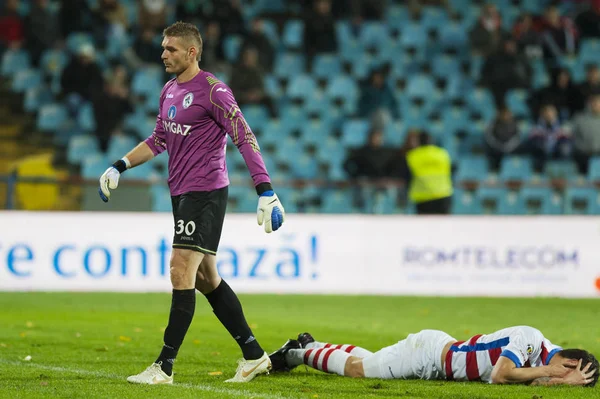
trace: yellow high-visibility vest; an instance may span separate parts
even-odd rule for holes
[[[451,176],[451,160],[447,151],[440,147],[432,145],[421,146],[409,151],[406,156],[408,166],[412,175],[412,179],[409,190],[409,198],[415,203],[419,203],[443,198],[451,196],[453,192]]]

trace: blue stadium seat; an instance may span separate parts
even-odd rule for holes
[[[312,119],[301,127],[301,135],[300,137],[301,141],[307,144],[313,144],[318,147],[329,135],[330,130],[330,126],[326,123],[318,119]]]
[[[81,167],[81,174],[84,179],[93,179],[96,181],[104,172],[107,168],[114,160],[109,162],[108,158],[100,153],[96,153],[91,155],[87,156],[82,159]]]
[[[338,214],[348,214],[354,212],[353,197],[353,192],[349,189],[333,189],[325,192],[323,199],[322,211],[325,213]]]
[[[291,99],[301,99],[308,102],[313,94],[317,89],[317,85],[315,81],[311,75],[305,74],[301,74],[291,78],[287,88],[286,95]]]
[[[29,53],[27,51],[20,49],[17,50],[11,49],[5,51],[2,55],[2,60],[0,66],[0,74],[4,77],[10,77],[19,71],[25,69],[29,69],[31,64]]]
[[[335,76],[341,73],[341,64],[338,56],[333,54],[319,54],[314,57],[312,68],[312,73],[316,78],[325,79],[330,79]]]
[[[548,187],[523,187],[519,193],[522,198],[527,214],[541,215],[539,214],[548,215],[559,215],[563,213],[563,207],[561,195],[557,195]]]
[[[405,24],[409,22],[410,18],[410,13],[408,9],[405,5],[394,4],[390,4],[387,9],[384,16],[386,25],[391,29],[394,29],[400,31]]]
[[[463,49],[468,43],[468,38],[467,33],[462,25],[453,21],[449,21],[439,29],[438,37],[439,35],[439,44],[445,49]]]
[[[119,159],[123,156],[138,144],[138,140],[135,139],[129,136],[121,135],[113,135],[110,139],[107,150],[106,154],[109,159]]]
[[[410,22],[401,27],[400,42],[404,49],[410,48],[415,49],[418,53],[421,52],[422,53],[424,48],[427,46],[428,38],[427,33],[425,29],[420,23],[416,22]]]
[[[271,43],[276,49],[279,44],[280,39],[279,36],[279,31],[276,22],[268,19],[263,19],[263,32],[267,37]],[[272,10],[275,5],[276,1],[272,1],[270,5]]]
[[[40,66],[46,75],[51,76],[59,76],[66,65],[67,65],[69,58],[68,54],[64,50],[60,49],[47,49],[42,52],[40,62]]]
[[[515,117],[530,118],[530,111],[529,107],[527,103],[528,93],[525,89],[510,89],[506,94],[505,98],[506,104],[510,110],[511,110]]]
[[[290,165],[291,169],[292,176],[295,178],[306,179],[314,179],[319,177],[318,164],[314,161],[313,157],[305,153],[299,153],[299,155],[297,150],[294,158]]]
[[[163,86],[162,78],[163,72],[159,66],[154,67],[147,67],[138,69],[133,76],[131,86],[132,93],[140,95],[155,95],[156,92],[160,93]],[[158,95],[156,99],[158,106]]]
[[[346,20],[340,20],[335,23],[336,38],[341,47],[348,46],[352,47],[355,46],[362,49],[358,39],[358,35],[354,35],[351,26],[350,22]]]
[[[67,160],[71,163],[75,164],[79,164],[86,158],[94,155],[99,154],[98,139],[93,135],[78,135],[70,138],[68,143],[67,150]]]
[[[66,39],[66,44],[67,48],[72,54],[76,54],[79,50],[81,46],[85,44],[88,45],[95,45],[94,40],[92,34],[85,32],[72,32]]]
[[[499,214],[501,204],[508,190],[500,187],[482,187],[477,190],[477,199],[481,206],[482,214]]]
[[[469,113],[466,107],[458,106],[451,106],[453,107],[448,107],[443,110],[442,121],[445,127],[448,134],[455,134],[462,131],[466,133],[470,130],[471,123],[469,119]]]
[[[304,25],[303,21],[299,20],[290,20],[285,23],[283,28],[282,37],[282,41],[285,46],[289,49],[301,49],[303,45],[304,33]]]
[[[437,91],[434,83],[431,77],[424,74],[420,73],[413,76],[408,80],[406,88],[405,93],[409,98],[413,99],[417,98],[422,99],[426,99],[430,97],[433,92]]]
[[[600,39],[594,38],[586,38],[581,41],[579,52],[579,58],[583,63],[587,62],[597,64],[600,62]]]
[[[482,207],[476,192],[472,192],[465,190],[459,189],[455,189],[452,199],[452,214],[461,215],[477,215],[482,214]]]
[[[596,183],[600,182],[600,156],[593,156],[589,161],[588,166],[589,164],[588,171],[588,181]]]
[[[441,7],[429,6],[422,7],[421,24],[425,29],[430,30],[438,31],[449,22],[448,19],[448,15],[445,9]]]
[[[533,163],[532,158],[520,156],[510,156],[502,159],[501,163],[499,176],[502,181],[507,182],[526,182],[530,180],[533,175]]]
[[[488,171],[488,161],[486,157],[482,156],[473,155],[462,158],[458,160],[458,167],[456,175],[456,179],[458,184],[471,182],[480,183],[487,179]]]
[[[336,118],[340,119],[340,115],[336,115],[336,111],[340,110],[337,107],[331,106],[330,100],[326,94],[323,90],[316,90],[308,100],[303,103],[304,107],[307,114],[311,116],[316,116],[324,122],[330,123],[336,120]]]
[[[474,90],[470,91],[466,99],[467,104],[471,112],[475,112],[480,113],[487,122],[491,121],[494,117],[496,113],[496,108],[494,99],[492,94],[490,90],[485,88],[477,88]]]
[[[576,214],[593,214],[598,195],[597,190],[593,188],[581,187],[570,187],[565,190],[565,195],[564,199],[565,203],[565,214],[569,215]]]
[[[77,115],[77,124],[80,129],[84,131],[89,132],[95,131],[96,127],[96,122],[95,118],[94,111],[92,104],[88,102],[89,103],[85,103],[81,106]]]
[[[42,106],[50,104],[54,99],[53,92],[44,84],[28,89],[25,93],[24,101],[23,105],[25,110],[28,112],[37,112]]]
[[[523,215],[527,213],[524,201],[522,196],[515,192],[505,191],[503,195],[500,197],[500,201],[497,209],[497,213],[503,215]]]
[[[303,125],[306,121],[307,115],[304,107],[293,105],[288,105],[281,108],[280,119],[283,125],[286,132],[290,132],[294,130],[299,130]]]
[[[360,93],[357,84],[353,79],[346,75],[339,75],[330,80],[326,89],[326,94],[330,101],[341,101],[344,112],[350,113],[354,110]]]
[[[280,98],[283,94],[283,92],[278,80],[274,75],[269,74],[265,76],[265,80],[264,87],[267,94],[271,97],[276,99]]]
[[[441,78],[445,79],[453,75],[461,74],[461,66],[458,57],[450,55],[444,54],[437,54],[430,63],[433,76],[437,78]]]
[[[62,128],[65,123],[67,122],[68,118],[67,109],[62,105],[57,103],[53,103],[42,106],[39,111],[37,117],[37,127],[40,131],[51,132],[55,132]]]
[[[346,147],[358,147],[367,144],[367,140],[370,128],[370,123],[368,120],[358,119],[353,119],[348,121],[343,125],[342,132],[342,138],[341,143]]]
[[[152,206],[152,212],[172,212],[172,204],[169,189],[165,184],[154,184],[151,186]]]
[[[228,62],[234,64],[238,62],[240,58],[240,54],[241,48],[243,41],[242,37],[239,35],[235,35],[231,34],[226,36],[223,40],[223,52],[225,57]]]
[[[305,63],[306,62],[305,58],[302,54],[298,54],[287,52],[279,53],[276,57],[274,65],[274,74],[279,78],[290,78],[300,74],[304,73],[306,68]]]
[[[577,166],[573,161],[567,160],[550,160],[545,163],[544,168],[544,173],[548,178],[553,179],[575,179],[578,174],[578,170]]]
[[[386,124],[384,131],[384,141],[385,145],[400,147],[404,143],[406,134],[407,128],[406,124],[401,120],[397,120],[390,123]]]
[[[246,121],[252,130],[258,130],[262,131],[265,126],[269,120],[269,112],[265,105],[245,105],[241,110],[243,114]]]
[[[384,190],[377,190],[373,193],[371,197],[371,202],[368,211],[374,214],[393,214],[397,212],[398,189],[396,188],[390,187]]]
[[[387,26],[378,22],[364,22],[361,27],[359,36],[359,40],[363,48],[380,48],[383,43],[387,42],[389,38],[389,34]]]
[[[21,69],[13,75],[11,88],[13,92],[19,93],[23,93],[29,89],[37,87],[42,83],[42,77],[41,72],[37,69]]]

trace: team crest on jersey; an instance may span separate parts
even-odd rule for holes
[[[533,352],[533,346],[531,345],[527,345],[527,354],[532,354]]]
[[[175,105],[171,105],[168,110],[168,115],[167,113],[168,118],[172,120],[175,118],[177,111],[177,109]]]
[[[187,109],[192,103],[194,98],[193,93],[190,92],[185,95],[185,96],[182,104],[184,109]]]

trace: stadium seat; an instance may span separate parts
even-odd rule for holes
[[[339,75],[330,80],[326,89],[326,94],[331,102],[341,102],[344,111],[351,113],[355,106],[360,93],[357,84],[353,79],[346,75]]]
[[[410,19],[410,14],[408,9],[405,5],[395,4],[390,4],[386,11],[384,18],[386,24],[390,29],[400,31],[402,27],[408,23]]]
[[[533,175],[533,163],[532,158],[520,156],[510,156],[502,159],[500,167],[500,172],[499,177],[504,182],[519,182],[521,183],[529,181]]]
[[[472,192],[465,190],[459,189],[455,189],[452,199],[452,214],[461,215],[477,215],[482,214],[482,207],[476,192]]]
[[[590,159],[588,165],[589,165],[588,170],[588,180],[593,183],[600,183],[600,156],[595,156]]]
[[[486,122],[490,122],[494,117],[496,113],[496,108],[494,99],[492,94],[489,89],[483,88],[477,88],[474,90],[470,91],[466,99],[467,104],[471,113],[477,113],[481,114]]]
[[[293,162],[290,163],[291,171],[293,178],[306,179],[314,179],[319,177],[318,174],[319,174],[318,165],[315,161],[313,157],[305,153],[296,151]]]
[[[444,25],[440,27],[438,34],[439,39],[439,43],[443,49],[455,49],[459,50],[464,48],[464,46],[468,45],[468,38],[467,33],[462,25],[456,22],[450,21]]]
[[[40,62],[40,66],[45,74],[49,76],[59,76],[64,68],[67,64],[68,60],[68,55],[64,50],[58,49],[45,49],[41,56]]]
[[[153,184],[150,191],[152,198],[152,212],[172,212],[172,205],[170,193],[168,187],[164,184]]]
[[[597,201],[598,191],[592,188],[582,187],[570,187],[565,190],[565,196],[564,200],[565,204],[565,214],[569,215],[578,214],[594,214],[595,202]]]
[[[501,197],[497,209],[497,213],[501,215],[524,215],[527,213],[524,201],[522,196],[515,192],[507,191],[507,189]]]
[[[75,54],[78,52],[82,45],[86,44],[89,45],[95,45],[94,40],[92,34],[85,32],[72,32],[66,39],[66,45],[71,54]]]
[[[233,35],[231,34],[226,36],[223,40],[223,52],[226,60],[230,63],[234,64],[238,62],[240,58],[241,47],[243,40],[240,35]]]
[[[530,114],[530,110],[527,103],[528,91],[521,89],[511,89],[506,93],[505,100],[508,107],[512,112],[515,117],[520,118],[529,118]]]
[[[156,66],[157,67],[147,67],[138,69],[133,76],[131,86],[132,94],[154,96],[162,90],[163,84],[162,78],[163,72],[160,67]],[[158,105],[158,96],[156,96],[157,101],[156,108]]]
[[[313,76],[320,79],[329,79],[341,73],[341,66],[339,58],[334,54],[319,54],[315,56],[313,61],[312,72]]]
[[[68,118],[67,111],[65,107],[57,103],[52,103],[42,106],[40,109],[37,116],[37,126],[39,130],[46,132],[53,132],[57,131],[67,122]]]
[[[384,130],[384,141],[385,145],[400,147],[404,144],[407,128],[406,124],[402,120],[397,120],[390,123],[387,123]]]
[[[79,164],[88,156],[96,155],[99,151],[97,138],[93,135],[78,135],[70,138],[68,143],[67,150],[67,160],[71,163],[75,164]]]
[[[96,122],[93,107],[91,103],[86,103],[81,106],[79,111],[77,115],[77,124],[80,129],[84,131],[89,132],[95,131],[96,127]]]
[[[422,53],[423,49],[427,47],[428,38],[427,33],[425,29],[420,23],[416,22],[409,22],[401,27],[400,42],[404,49],[413,49],[418,53]]]
[[[3,77],[11,77],[17,72],[22,70],[26,70],[30,68],[31,62],[29,54],[27,51],[21,49],[15,50],[16,49],[5,50],[2,56],[0,67],[0,72]]]
[[[247,123],[253,131],[255,130],[262,131],[265,126],[269,120],[269,112],[265,105],[244,105],[241,110]]]
[[[283,126],[285,132],[290,132],[300,129],[306,121],[307,115],[305,109],[301,106],[291,105],[287,105],[282,108],[280,112],[280,120]]]
[[[577,165],[573,161],[567,160],[550,160],[545,163],[544,168],[544,173],[548,178],[553,179],[573,179],[577,177],[578,173]]]
[[[278,80],[274,75],[270,74],[265,76],[265,81],[264,88],[266,92],[269,96],[273,98],[278,99],[284,94]]]
[[[274,47],[277,48],[279,44],[280,40],[279,36],[279,32],[276,21],[271,20],[267,19],[263,19],[263,32],[269,40]],[[282,3],[282,0],[274,0],[270,2],[269,7],[271,11],[274,11],[274,6],[275,8],[276,3]]]
[[[520,192],[527,214],[542,215],[540,214],[549,215],[559,215],[563,213],[562,196],[555,194],[549,187],[523,187]]]
[[[304,25],[303,21],[299,20],[290,20],[285,23],[283,28],[282,37],[282,41],[286,48],[292,50],[296,50],[301,49],[303,45]]]
[[[315,90],[312,95],[308,100],[304,102],[304,106],[306,113],[310,116],[315,116],[322,120],[323,122],[328,123],[332,122],[336,120],[336,111],[340,111],[338,107],[332,106],[330,100],[326,94],[323,90]],[[337,119],[341,118],[338,114]]]
[[[441,7],[430,6],[426,6],[422,8],[421,20],[421,24],[425,29],[429,30],[438,31],[448,23],[448,15],[445,9]]]
[[[107,168],[114,160],[109,161],[108,157],[101,153],[96,153],[85,157],[82,160],[81,167],[81,174],[84,179],[92,179],[97,180],[104,172]]]
[[[487,179],[488,171],[488,161],[486,157],[482,156],[468,156],[458,160],[458,168],[456,174],[456,180],[458,184],[471,183],[475,183],[479,184]]]
[[[322,210],[324,213],[339,214],[349,214],[354,212],[353,198],[354,196],[353,192],[349,189],[332,189],[326,191],[323,200]]]
[[[317,84],[311,75],[305,74],[301,74],[294,77],[292,77],[288,85],[286,93],[287,97],[293,100],[296,99],[302,99],[305,103],[308,102],[317,88]]]
[[[138,144],[138,140],[126,135],[113,135],[110,139],[107,150],[106,154],[109,159],[114,159],[111,162],[122,157]]]
[[[303,143],[308,144],[312,144],[318,147],[329,135],[329,128],[328,124],[324,122],[319,119],[312,119],[305,124],[300,128],[301,134],[300,139]]]
[[[417,74],[409,79],[405,92],[408,97],[412,99],[426,99],[430,97],[432,93],[436,91],[436,88],[432,78],[427,75],[423,74]]]
[[[45,85],[41,84],[41,85],[26,90],[23,104],[25,111],[33,113],[38,111],[42,106],[50,104],[54,99],[52,91]]]
[[[460,74],[461,72],[461,66],[458,57],[450,55],[444,54],[438,54],[431,62],[432,73],[434,77],[446,79],[450,76]]]
[[[280,78],[290,78],[298,75],[304,73],[306,68],[305,63],[306,62],[305,58],[302,54],[298,54],[287,52],[279,53],[276,57],[274,65],[274,75]]]
[[[382,44],[388,42],[389,34],[387,26],[378,22],[364,22],[361,27],[359,37],[359,41],[362,47],[367,49],[372,48],[379,49],[382,45]]]
[[[479,202],[481,207],[482,214],[498,214],[500,211],[501,201],[502,203],[508,190],[500,187],[482,187],[477,190],[476,198]]]
[[[370,128],[370,124],[368,120],[358,119],[348,120],[343,126],[342,131],[342,145],[346,147],[359,147],[367,144],[367,141]]]
[[[19,93],[23,93],[29,89],[37,87],[42,83],[42,77],[41,72],[37,69],[22,69],[18,71],[13,75],[11,88],[13,92]]]

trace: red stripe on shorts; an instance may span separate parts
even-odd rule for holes
[[[328,360],[333,351],[337,350],[333,348],[331,348],[325,353],[322,364],[322,371],[326,372],[330,372],[328,370]]]
[[[477,359],[477,351],[474,349],[466,353],[466,371],[468,380],[472,381],[475,380],[479,380],[480,378]],[[475,336],[471,338],[468,345],[471,346],[475,346],[477,341],[481,336],[481,334]]]
[[[347,353],[350,353],[355,347],[356,346],[351,345],[349,346],[345,349],[346,354]]]

